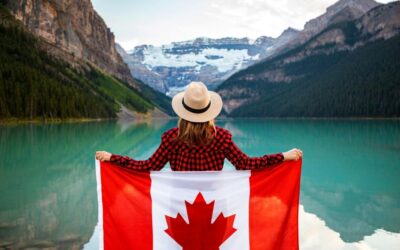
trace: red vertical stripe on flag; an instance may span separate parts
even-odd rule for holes
[[[298,212],[300,184],[301,166],[301,160],[296,161],[290,161],[284,162],[272,168],[259,171],[252,171],[250,179],[249,222],[250,250],[280,250],[299,249],[298,230]]]
[[[104,249],[108,250],[113,249],[130,249],[151,250],[153,245],[152,232],[152,206],[150,193],[151,181],[150,172],[136,172],[133,174],[127,170],[123,170],[106,162],[101,162],[100,165],[101,172],[103,220]]]

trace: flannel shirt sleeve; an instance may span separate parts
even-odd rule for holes
[[[228,130],[227,132],[226,141],[224,150],[225,156],[235,167],[236,169],[241,170],[245,170],[260,169],[282,162],[284,159],[283,153],[269,154],[264,155],[260,157],[250,157],[243,152],[234,142],[232,139],[232,135]]]
[[[161,142],[159,146],[152,156],[146,160],[136,160],[127,156],[123,156],[115,154],[111,154],[110,162],[119,166],[123,168],[134,170],[161,170],[165,165],[169,161],[168,156],[167,139],[164,132],[162,136]]]

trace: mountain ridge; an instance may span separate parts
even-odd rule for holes
[[[373,0],[340,0],[328,7],[327,7],[325,12],[317,17],[310,20],[306,22],[303,28],[297,35],[294,39],[276,49],[269,57],[273,57],[298,46],[305,42],[312,37],[316,35],[324,29],[336,22],[341,22],[354,20],[358,18],[366,13],[370,10],[382,4],[380,4]]]

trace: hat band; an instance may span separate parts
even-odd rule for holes
[[[184,108],[189,111],[193,113],[202,113],[208,110],[211,104],[211,100],[210,100],[208,105],[204,108],[200,109],[195,109],[190,107],[185,104],[184,99],[183,97],[182,99],[182,103]]]

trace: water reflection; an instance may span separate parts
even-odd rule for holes
[[[378,249],[387,249],[398,244],[400,228],[400,156],[400,122],[379,120],[317,120],[237,119],[233,120],[218,120],[217,124],[230,130],[236,143],[250,156],[255,156],[282,151],[295,147],[301,148],[304,153],[301,189],[301,201],[303,208],[300,224],[302,246],[306,249],[357,249],[365,246]],[[94,151],[105,150],[142,159],[149,157],[158,147],[162,132],[176,125],[176,120],[168,121],[159,120],[147,123],[127,123],[101,122],[73,124],[29,125],[16,125],[0,126],[0,248],[33,248],[58,247],[72,249],[96,249],[97,241],[94,231],[97,223],[97,204],[94,165]],[[226,168],[232,168],[227,160]]]
[[[372,235],[366,236],[360,241],[352,242],[345,242],[340,236],[340,234],[329,228],[323,220],[314,214],[305,212],[303,206],[300,206],[299,211],[299,227],[300,249],[305,250],[321,249],[344,250],[379,249],[390,250],[397,250],[400,245],[400,234],[388,232],[382,229],[375,230]]]
[[[67,249],[80,249],[91,237],[97,221],[97,205],[95,173],[93,164],[95,151],[101,149],[128,154],[136,154],[148,151],[154,145],[158,143],[158,139],[165,128],[165,122],[154,124],[146,123],[123,125],[111,122],[105,123],[64,124],[0,126],[0,248],[18,249],[23,248],[46,248],[59,247]]]
[[[339,233],[341,238],[346,242],[357,242],[381,228],[390,232],[400,232],[400,185],[399,181],[400,173],[400,121],[370,120],[255,120],[236,120],[225,125],[234,132],[233,138],[248,153],[254,155],[261,155],[264,151],[273,152],[299,146],[304,153],[301,189],[301,202],[304,206],[306,211],[314,214],[323,219],[328,227]]]

